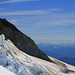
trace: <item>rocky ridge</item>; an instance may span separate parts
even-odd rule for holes
[[[15,46],[21,50],[22,51],[30,55],[43,59],[49,61],[51,61],[45,53],[38,48],[38,47],[31,38],[26,35],[19,30],[12,24],[5,19],[1,19],[0,17],[0,35],[3,34],[4,34],[6,38],[5,37],[6,41],[8,39],[12,41],[15,45]]]

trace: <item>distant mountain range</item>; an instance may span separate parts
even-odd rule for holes
[[[71,43],[63,44],[58,44],[44,43],[39,43],[38,46],[41,50],[45,52],[47,55],[58,59],[65,62],[75,66],[75,43]]]

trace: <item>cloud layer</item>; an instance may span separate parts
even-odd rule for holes
[[[47,10],[54,11],[62,11],[62,9],[49,9]]]
[[[36,15],[45,14],[49,12],[42,10],[33,10],[31,11],[21,11],[9,12],[0,12],[0,16],[11,15]]]
[[[36,28],[37,27],[38,28],[38,27],[40,28],[40,27],[45,27],[46,26],[46,27],[50,27],[50,26],[66,26],[66,25],[72,25],[75,24],[75,13],[60,13],[59,14],[57,13],[56,15],[55,13],[49,11],[46,11],[46,10],[32,10],[32,11],[16,11],[16,12],[5,12],[4,13],[2,12],[0,13],[0,16],[12,16],[12,15],[15,15],[16,16],[17,15],[17,17],[12,19],[12,23],[14,23],[14,24],[20,24],[18,23],[20,21],[23,22],[23,21],[28,24],[29,23],[30,25],[34,25],[33,27],[35,27]],[[18,19],[18,16],[21,15],[22,17],[20,17],[21,19]],[[26,15],[32,15],[30,17],[27,17]],[[25,17],[22,16],[23,14]],[[33,16],[34,14],[35,16]],[[20,23],[23,24],[23,23]],[[29,22],[31,22],[29,23]],[[30,23],[31,23],[31,24]]]
[[[29,1],[38,1],[36,0],[9,0],[5,1],[1,1],[0,4],[12,3],[18,2]]]

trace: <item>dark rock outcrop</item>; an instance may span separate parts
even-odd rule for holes
[[[5,19],[1,19],[0,17],[0,34],[4,34],[6,38],[6,40],[9,39],[14,43],[16,47],[20,49],[22,51],[30,55],[43,59],[49,61],[51,61],[46,54],[39,49],[32,39],[24,34],[20,31],[12,24]]]

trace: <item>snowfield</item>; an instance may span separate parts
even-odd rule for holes
[[[0,67],[0,75],[17,75],[11,72],[7,69],[1,66]]]
[[[29,55],[21,51],[9,40],[5,40],[5,36],[3,34],[1,35],[0,36],[0,66],[1,64],[0,69],[1,69],[0,71],[0,75],[5,75],[6,71],[8,74],[9,75],[16,75],[14,74],[19,75],[75,75],[75,67],[67,64],[63,62],[62,62],[50,57],[50,59],[51,59],[56,63],[53,63],[40,59]],[[9,74],[9,72],[11,73],[12,71],[12,74]],[[7,69],[9,70],[11,71],[7,71]]]

